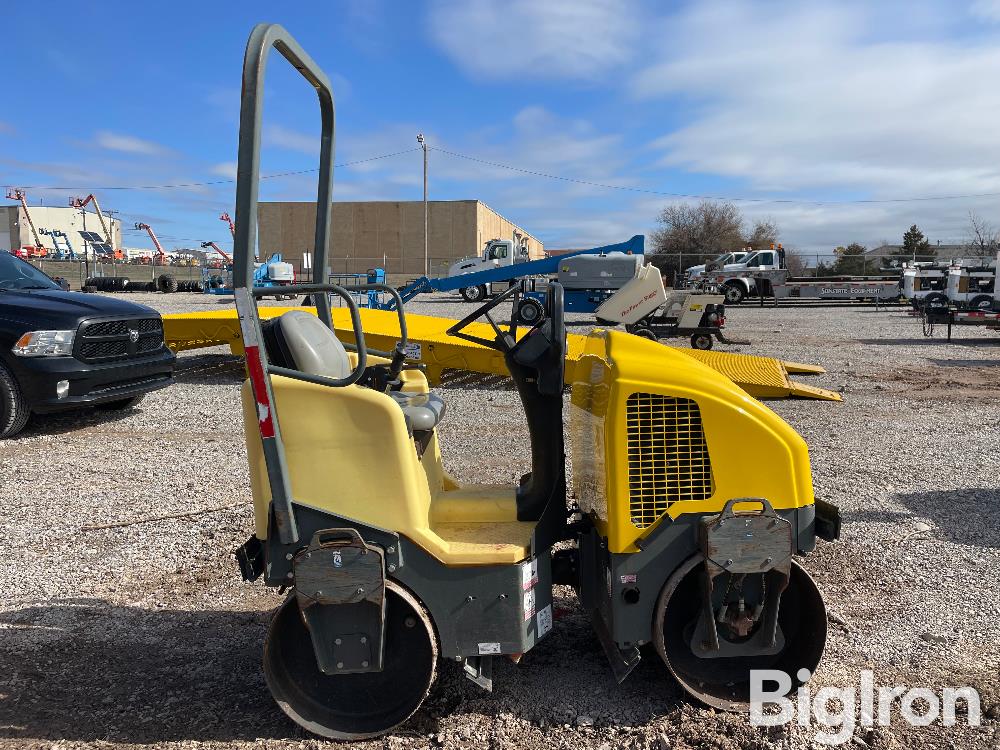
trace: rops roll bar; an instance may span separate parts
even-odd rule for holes
[[[344,385],[358,381],[364,369],[367,354],[357,306],[347,291],[334,285],[291,285],[284,289],[295,292],[309,290],[322,293],[316,295],[317,313],[321,321],[333,330],[328,292],[344,298],[350,310],[357,343],[358,364],[346,379],[321,378],[269,365],[262,339],[256,300],[262,290],[253,289],[254,256],[257,243],[257,217],[260,164],[260,140],[266,64],[273,47],[315,88],[319,103],[322,127],[321,132],[313,268],[324,273],[330,233],[335,119],[334,98],[328,78],[285,29],[277,24],[259,24],[252,30],[246,49],[243,68],[238,158],[233,266],[234,295],[242,333],[248,374],[255,403],[259,430],[271,496],[271,515],[281,542],[287,545],[298,544],[299,537],[280,426],[274,414],[274,399],[270,375],[279,374],[325,385]]]

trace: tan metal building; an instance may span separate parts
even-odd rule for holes
[[[417,275],[424,272],[424,209],[422,201],[372,201],[368,202],[334,202],[328,263],[334,273],[362,273],[372,266],[384,266],[389,274]],[[486,242],[494,238],[513,239],[515,232],[526,242],[531,258],[542,258],[545,251],[541,242],[478,200],[430,201],[428,205],[428,252],[432,275],[443,273],[455,259],[480,254]],[[259,251],[264,255],[279,252],[298,269],[306,267],[302,257],[312,252],[315,221],[315,204],[308,202],[261,202],[258,211]]]
[[[38,206],[29,206],[32,222],[39,231],[41,244],[51,252],[57,248],[52,233],[64,233],[76,253],[82,258],[84,249],[84,240],[80,233],[82,231],[94,232],[103,239],[103,230],[96,213],[68,207]],[[29,224],[24,215],[23,209],[19,205],[0,206],[0,250],[5,251],[35,244]],[[121,225],[119,221],[106,216],[113,238],[115,248],[121,247]]]

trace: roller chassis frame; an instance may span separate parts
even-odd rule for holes
[[[658,595],[669,577],[689,559],[704,552],[699,540],[699,528],[722,514],[684,514],[673,520],[666,515],[644,540],[637,553],[609,553],[606,542],[587,517],[567,524],[564,539],[575,543],[569,548],[553,552],[552,546],[533,550],[528,560],[510,565],[448,567],[399,534],[297,504],[293,510],[302,540],[348,529],[370,548],[378,548],[384,557],[385,577],[408,589],[428,610],[438,638],[439,653],[444,658],[463,663],[467,677],[487,689],[492,689],[490,662],[493,656],[518,656],[531,650],[554,627],[552,585],[571,585],[590,618],[617,680],[621,683],[641,660],[640,648],[652,641]],[[267,586],[298,591],[296,560],[308,548],[301,543],[284,544],[275,533],[263,541],[253,536],[236,552],[245,581],[261,577]],[[839,513],[833,505],[820,501],[815,505],[774,513],[790,526],[791,554],[804,555],[814,550],[816,537],[832,540],[839,536]],[[356,618],[350,618],[344,632],[334,632],[329,624],[322,626],[326,640],[358,635]],[[378,671],[375,660],[365,667],[356,662],[348,671]],[[377,644],[382,633],[374,630],[366,633],[369,643]],[[351,603],[325,603],[327,607],[349,608]],[[337,573],[324,588],[333,590],[337,584]]]

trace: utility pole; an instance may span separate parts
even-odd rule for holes
[[[111,255],[112,273],[113,277],[117,275],[116,270],[115,241],[114,232],[115,220],[114,216],[120,212],[116,210],[110,210],[110,209],[103,212],[111,216],[109,223],[110,230],[109,234]]]
[[[424,218],[424,275],[430,277],[429,266],[428,229],[428,146],[422,133],[418,133],[417,138],[417,142],[421,145],[423,152],[423,196]]]

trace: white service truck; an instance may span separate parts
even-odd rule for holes
[[[735,305],[748,298],[799,299],[830,300],[847,300],[870,299],[881,301],[896,299],[900,296],[900,280],[895,276],[849,276],[793,278],[785,265],[785,250],[779,245],[766,250],[752,251],[739,262],[726,264],[716,270],[707,270],[696,279],[685,282],[686,287],[700,289],[716,289],[724,295],[726,304]]]
[[[468,257],[458,260],[450,266],[447,275],[449,277],[472,273],[529,261],[530,257],[526,238],[516,234],[513,239],[491,239],[485,245],[481,255]],[[469,302],[479,302],[487,297],[507,290],[511,284],[510,280],[466,287],[459,289],[462,298]]]
[[[725,252],[705,263],[689,267],[684,272],[685,286],[693,286],[708,272],[718,270],[723,270],[730,267],[737,267],[753,251],[749,249],[744,249],[739,251]]]

